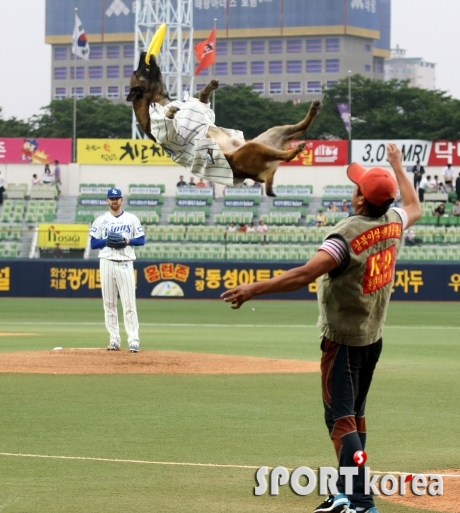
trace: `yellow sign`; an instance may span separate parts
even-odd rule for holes
[[[131,165],[177,165],[168,156],[165,150],[159,145],[150,140],[116,139],[77,139],[77,162],[80,164],[108,164]]]
[[[38,224],[38,246],[41,248],[55,248],[58,243],[62,249],[85,249],[88,239],[89,229],[88,225],[78,224]]]

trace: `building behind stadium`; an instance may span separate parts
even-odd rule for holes
[[[391,0],[193,0],[194,43],[207,38],[217,18],[217,53],[214,75],[222,85],[242,84],[251,86],[263,96],[282,101],[291,100],[295,102],[309,101],[319,96],[323,87],[331,87],[350,73],[380,80],[384,79],[384,60],[390,56],[390,26]],[[131,0],[75,0],[70,7],[66,0],[46,0],[46,43],[52,45],[52,82],[51,99],[71,97],[99,96],[121,103],[127,95],[129,80],[138,57],[134,55],[135,19],[135,3]],[[78,7],[78,12],[90,44],[90,60],[77,60],[75,70],[71,50],[71,38],[74,26],[74,7]],[[210,67],[195,78],[195,92],[210,80],[212,71]]]

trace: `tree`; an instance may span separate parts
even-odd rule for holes
[[[26,137],[30,130],[29,122],[18,120],[17,118],[13,117],[7,120],[3,119],[2,109],[0,106],[0,137]]]

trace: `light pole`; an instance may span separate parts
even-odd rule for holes
[[[348,156],[349,164],[351,164],[352,160],[352,126],[351,122],[352,108],[351,85],[351,70],[349,70],[348,73],[348,92],[349,114],[349,119],[348,142]]]

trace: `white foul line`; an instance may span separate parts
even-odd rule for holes
[[[12,453],[0,452],[0,456],[25,457],[33,458],[52,459],[66,460],[87,461],[107,462],[118,463],[130,463],[137,464],[160,465],[189,466],[204,467],[227,468],[244,469],[252,469],[257,470],[262,466],[246,465],[216,464],[210,463],[171,462],[123,459],[116,459],[89,457],[63,456],[30,454]],[[417,473],[403,472],[393,472],[371,471],[372,474],[387,474],[400,475],[415,474]],[[460,474],[440,474],[444,477],[460,478]],[[432,475],[432,473],[427,474],[417,474],[427,476]],[[291,468],[287,469],[291,471],[295,469]]]

